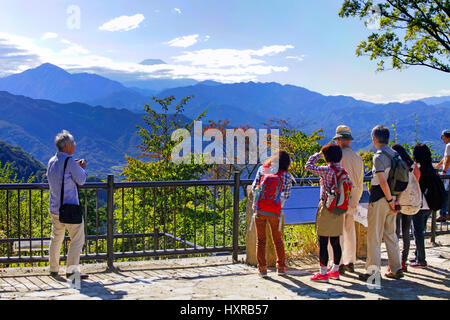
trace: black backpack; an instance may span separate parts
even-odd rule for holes
[[[429,206],[431,210],[435,211],[442,210],[444,202],[444,197],[447,196],[443,182],[434,169],[432,173],[430,171],[429,183],[428,188],[425,190],[424,195]]]

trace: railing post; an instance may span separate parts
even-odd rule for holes
[[[431,242],[435,247],[436,245],[435,239],[436,237],[436,228],[437,230],[436,223],[436,216],[437,212],[433,210],[432,212],[432,216],[431,233]]]
[[[155,253],[158,249],[159,251],[159,228],[155,228],[154,231],[154,247]],[[159,259],[156,255],[155,258],[155,260],[158,260]]]
[[[107,180],[107,271],[114,271],[115,269],[113,264],[114,256],[114,218],[113,214],[114,210],[113,206],[114,198],[114,175],[108,175]]]
[[[234,175],[234,187],[233,210],[233,231],[232,236],[233,246],[233,250],[232,255],[233,263],[237,263],[238,261],[238,257],[239,235],[239,201],[240,179],[240,172],[235,170]]]

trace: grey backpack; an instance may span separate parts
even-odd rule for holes
[[[408,167],[405,162],[401,159],[400,155],[396,152],[394,156],[392,156],[388,153],[384,151],[380,151],[391,160],[391,166],[388,178],[388,182],[390,189],[392,195],[394,196],[398,195],[404,191],[405,191],[408,185],[409,181],[409,171]]]

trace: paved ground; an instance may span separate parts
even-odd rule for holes
[[[360,281],[356,274],[346,274],[339,280],[331,280],[329,284],[311,282],[309,278],[317,269],[317,263],[301,261],[290,267],[287,276],[281,277],[269,272],[270,279],[265,280],[258,277],[256,269],[241,263],[232,265],[230,256],[199,258],[175,259],[146,262],[116,263],[120,270],[116,273],[106,273],[104,264],[84,266],[83,271],[89,273],[90,277],[81,283],[81,289],[74,289],[62,278],[58,281],[48,276],[48,268],[27,268],[3,269],[0,273],[0,299],[172,299],[332,299],[450,299],[449,277],[450,265],[450,235],[437,237],[442,246],[432,247],[429,243],[427,250],[428,269],[411,269],[402,280],[391,280],[383,277],[381,281],[381,289],[368,289],[366,283]],[[364,261],[359,261],[356,271],[362,271]],[[383,260],[382,273],[386,271],[387,260]],[[382,258],[387,259],[385,250]]]

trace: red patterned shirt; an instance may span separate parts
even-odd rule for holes
[[[332,190],[336,191],[335,178],[335,173],[329,165],[325,166],[318,166],[314,164],[320,159],[322,153],[316,153],[310,157],[305,166],[307,170],[321,177],[320,182],[321,189],[320,196],[322,200],[326,200],[326,191],[331,192]],[[331,165],[339,169],[342,169],[340,163],[334,163]]]

